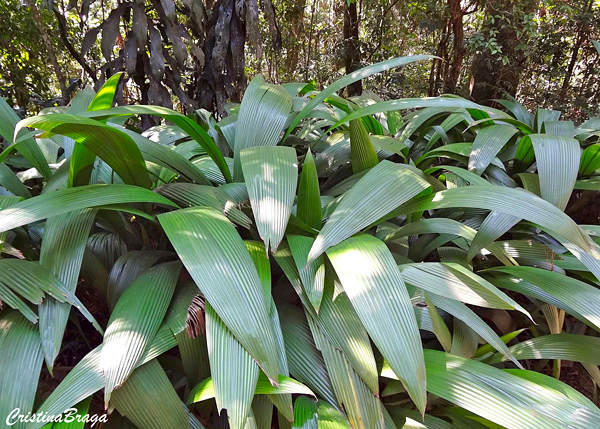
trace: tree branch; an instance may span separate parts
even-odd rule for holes
[[[95,84],[97,81],[96,73],[95,73],[80,54],[68,40],[68,36],[65,17],[55,8],[53,10],[58,22],[59,26],[60,34],[61,38],[67,49],[71,55],[83,68],[90,77]]]

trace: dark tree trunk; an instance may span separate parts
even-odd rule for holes
[[[448,0],[448,4],[450,15],[450,22],[452,27],[453,39],[453,44],[452,59],[449,65],[449,69],[445,76],[445,92],[456,93],[459,78],[462,67],[462,63],[465,55],[463,19],[464,12],[461,8],[461,0]]]
[[[563,97],[569,87],[570,81],[578,56],[580,50],[584,41],[588,39],[589,27],[585,21],[586,20],[582,20],[580,24],[577,28],[577,33],[576,40],[573,46],[571,56],[565,76],[561,92]],[[585,14],[589,12],[593,4],[593,0],[590,0],[586,8]]]
[[[348,74],[360,68],[359,32],[359,22],[355,0],[349,6],[345,3],[344,12],[344,23],[343,27],[344,43],[344,52],[346,73]],[[360,80],[347,87],[348,96],[360,95],[362,92],[362,84]]]

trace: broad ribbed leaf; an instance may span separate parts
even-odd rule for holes
[[[518,130],[514,127],[509,125],[493,125],[483,128],[479,131],[473,143],[469,159],[468,169],[479,175],[483,173],[498,153],[510,140]]]
[[[227,182],[231,182],[231,174],[223,156],[214,142],[206,132],[198,124],[188,117],[173,110],[158,106],[133,105],[131,106],[120,106],[105,110],[101,110],[90,112],[85,112],[82,116],[99,119],[108,118],[116,116],[142,115],[144,114],[158,116],[176,125],[180,128],[203,147],[216,164]]]
[[[6,142],[13,142],[14,138],[19,137],[20,138],[28,134],[26,130],[20,131],[15,135],[15,130],[20,119],[11,106],[9,106],[5,99],[0,96],[0,134]],[[44,156],[36,141],[30,136],[19,145],[19,151],[22,156],[34,166],[45,179],[49,179],[52,173]],[[5,159],[8,154],[15,148],[11,145],[0,154],[0,162]]]
[[[154,203],[169,206],[176,206],[171,201],[149,190],[130,185],[91,185],[59,190],[28,199],[3,210],[0,210],[0,233],[50,217],[66,213],[75,210],[111,204],[143,202]]]
[[[345,241],[331,249],[327,253],[354,308],[373,341],[405,385],[409,394],[419,409],[424,412],[426,404],[426,384],[422,350],[418,328],[408,293],[393,257],[383,242],[371,236],[361,235]]]
[[[581,159],[579,169],[579,175],[589,175],[595,172],[600,166],[600,144],[594,144],[589,146],[585,149],[581,155]]]
[[[304,312],[297,307],[283,304],[278,304],[282,331],[291,374],[297,379],[308,386],[313,390],[321,397],[338,406],[322,355],[316,347]]]
[[[0,185],[14,195],[26,198],[32,197],[28,189],[21,181],[13,171],[4,163],[0,163]]]
[[[497,186],[479,186],[477,187],[462,187],[439,192],[435,194],[424,196],[413,202],[405,205],[389,214],[387,218],[418,211],[460,207],[492,210],[510,214],[519,213],[525,219],[538,225],[557,239],[600,279],[600,254],[589,238],[574,221],[563,213],[560,209],[524,190]]]
[[[271,395],[294,394],[301,394],[315,396],[312,391],[301,383],[291,378],[280,375],[278,379],[278,386],[272,386],[270,382],[263,373],[260,373],[254,394],[257,395]],[[215,397],[215,385],[212,378],[207,378],[193,388],[188,399],[188,404],[203,401]]]
[[[359,173],[360,171],[369,169],[377,165],[378,161],[377,153],[370,140],[369,135],[361,119],[350,121],[349,127],[350,131],[351,163],[354,174]]]
[[[19,422],[14,414],[11,421],[8,416],[17,408],[20,410],[19,414],[26,415],[32,410],[43,360],[42,350],[38,330],[17,311],[4,311],[0,320],[0,361],[2,365],[0,380],[0,414],[3,423],[13,423],[13,425],[6,424],[7,427],[22,429],[27,425],[23,422]]]
[[[319,429],[350,429],[351,427],[345,415],[341,413],[338,409],[327,402],[322,400],[317,401],[318,425]]]
[[[520,266],[518,267],[499,267],[486,270],[483,273],[490,273],[495,276],[488,279],[499,287],[522,293],[558,307],[581,320],[600,332],[600,292],[597,288],[578,280],[550,271],[538,268]]]
[[[511,359],[520,368],[520,364],[517,360],[510,352],[508,348],[502,340],[480,317],[467,306],[455,300],[447,299],[447,297],[434,294],[428,295],[434,305],[445,311],[461,321],[497,350],[507,359]]]
[[[238,115],[236,126],[234,149],[234,177],[236,181],[243,181],[246,174],[243,168],[243,161],[239,154],[245,149],[257,146],[274,146],[278,143],[280,135],[284,127],[292,106],[291,97],[283,87],[266,83],[260,74],[253,79],[244,94]]]
[[[318,429],[318,424],[317,405],[315,401],[306,396],[299,396],[294,403],[294,422],[292,426],[295,429]]]
[[[408,284],[442,296],[466,303],[483,307],[505,309],[511,310],[516,309],[526,315],[530,314],[512,299],[488,281],[458,264],[446,263],[427,262],[425,263],[405,264],[399,266],[404,280]]]
[[[351,190],[346,193],[344,197],[331,215],[314,242],[308,257],[308,262],[312,262],[328,248],[337,244],[361,230],[429,187],[430,184],[404,166],[387,161],[382,161],[358,181]]]
[[[105,405],[109,403],[113,390],[120,388],[131,374],[143,355],[145,349],[150,344],[160,325],[170,303],[181,268],[181,264],[177,261],[160,264],[138,277],[121,296],[111,315],[104,339],[101,360],[101,368],[105,375]]]
[[[600,356],[597,351],[600,347],[600,338],[582,335],[559,333],[561,334],[547,335],[533,338],[519,343],[511,347],[510,350],[518,360],[531,359],[557,359],[573,361],[589,364],[600,365]],[[488,363],[496,363],[504,359],[500,356],[494,356],[488,360]]]
[[[320,92],[300,111],[289,126],[283,139],[284,141],[302,120],[308,116],[315,108],[320,103],[328,97],[343,88],[355,82],[377,73],[401,66],[417,61],[436,58],[429,55],[418,55],[414,56],[395,58],[368,66],[351,73],[336,81]]]
[[[49,218],[45,225],[39,263],[53,273],[64,285],[70,292],[74,293],[78,283],[82,262],[87,240],[97,212],[97,209],[76,210]],[[60,350],[65,329],[71,308],[70,304],[59,302],[49,297],[39,306],[40,324],[40,334],[46,363],[51,372],[55,360]]]
[[[312,321],[311,316],[307,316],[315,340],[316,346],[322,351],[324,359],[337,399],[344,408],[353,427],[359,429],[383,429],[383,423],[382,405],[376,397],[359,377],[346,358],[344,353],[333,346],[325,336],[321,329]]]
[[[110,271],[107,284],[107,303],[111,312],[123,293],[135,279],[152,267],[158,260],[169,255],[173,255],[172,253],[156,251],[142,250],[144,251],[134,251],[128,252],[119,257]]]
[[[257,146],[241,151],[239,155],[242,169],[258,231],[265,244],[265,248],[275,252],[283,238],[295,196],[296,191],[298,167],[295,149],[287,147],[281,147]]]
[[[502,426],[508,429],[552,428],[557,429],[568,427],[586,429],[593,426],[600,416],[600,410],[587,408],[558,392],[546,388],[541,385],[513,375],[486,364],[433,350],[424,350],[427,369],[427,387],[431,393]],[[382,374],[392,374],[385,366]]]
[[[171,148],[152,141],[133,131],[119,127],[114,127],[128,135],[138,147],[142,155],[146,161],[152,162],[176,173],[181,175],[194,182],[205,185],[211,184],[201,171],[189,160],[181,155],[175,150]]]
[[[17,125],[17,130],[27,127],[31,127],[70,137],[87,149],[102,159],[115,170],[125,183],[135,185],[146,188],[150,188],[151,184],[142,154],[137,146],[130,137],[115,128],[97,121],[80,116],[65,114],[54,114],[31,117],[23,120]],[[91,170],[88,162],[78,164],[72,159],[70,165],[70,183],[81,185],[89,184],[89,177]],[[81,173],[85,177],[78,177]]]
[[[270,379],[276,381],[279,373],[276,342],[269,316],[269,307],[265,300],[261,282],[253,262],[240,236],[224,215],[214,209],[201,207],[195,207],[159,215],[159,220],[176,251],[197,285],[214,310],[246,350],[250,353]]]
[[[136,369],[122,387],[114,392],[112,401],[119,413],[126,417],[139,428],[158,429],[180,429],[191,428],[188,412],[158,361],[154,359]]]
[[[342,287],[334,272],[328,268],[321,310],[315,318],[320,327],[332,342],[334,346],[344,352],[345,356],[352,367],[364,382],[375,395],[379,395],[379,386],[377,378],[377,368],[375,359],[368,334],[356,313],[346,293],[338,289]]]
[[[298,187],[297,214],[298,219],[315,229],[320,230],[322,224],[321,201],[319,183],[314,158],[309,148],[304,160],[302,171]]]
[[[207,343],[213,387],[218,411],[227,410],[227,416],[232,429],[243,429],[250,411],[259,373],[259,369],[252,357],[240,344],[207,302],[206,307],[206,317]],[[192,398],[196,393],[192,392]],[[196,402],[195,398],[192,402]]]
[[[114,99],[121,77],[125,73],[121,72],[117,72],[107,80],[104,84],[96,94],[87,108],[88,111],[95,111],[100,110],[112,108]]]
[[[467,260],[471,261],[480,250],[490,246],[497,247],[493,242],[507,232],[521,220],[521,218],[510,214],[496,211],[492,211],[483,222],[477,231],[477,233],[473,239],[467,255]]]
[[[534,149],[540,182],[541,197],[558,207],[559,209],[564,210],[570,198],[577,176],[580,163],[581,152],[579,142],[573,138],[541,134],[529,135]]]
[[[307,265],[307,257],[314,240],[313,238],[294,235],[289,235],[287,239],[299,273],[303,285],[307,295],[316,312],[318,312],[323,294],[325,278],[325,269],[324,260],[322,255]]]

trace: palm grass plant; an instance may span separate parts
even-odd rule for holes
[[[219,121],[203,110],[191,117],[157,106],[112,106],[120,75],[112,77],[97,94],[86,88],[65,108],[54,108],[20,121],[6,102],[0,102],[0,133],[7,144],[0,157],[0,244],[2,248],[0,289],[0,418],[16,409],[54,417],[74,406],[84,415],[99,404],[111,413],[106,427],[170,428],[201,427],[330,429],[461,428],[600,428],[600,411],[591,399],[560,380],[561,361],[579,362],[596,385],[600,382],[600,226],[576,224],[565,212],[575,193],[600,191],[600,122],[596,117],[580,125],[560,120],[561,112],[544,110],[531,114],[515,101],[496,100],[496,109],[453,96],[383,101],[371,93],[345,99],[336,94],[347,85],[376,73],[431,57],[417,56],[390,60],[364,68],[319,91],[306,84],[271,85],[258,76],[251,81],[240,105],[229,105],[229,116]],[[64,376],[55,371],[70,348],[88,343],[89,349]],[[140,114],[164,118],[165,123],[141,132],[136,126]],[[65,327],[73,325],[81,332],[65,345]],[[39,429],[44,422],[18,422],[14,428]],[[45,373],[62,380],[46,390]]]

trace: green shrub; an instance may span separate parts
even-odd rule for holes
[[[84,415],[97,391],[118,424],[157,429],[230,425],[234,429],[270,429],[276,405],[278,427],[313,428],[600,428],[600,410],[583,394],[559,381],[561,360],[580,362],[596,383],[600,383],[600,290],[600,226],[577,224],[564,212],[574,191],[599,191],[599,120],[594,118],[577,127],[560,119],[560,112],[539,109],[534,116],[516,102],[499,100],[500,110],[453,97],[380,101],[374,94],[344,99],[335,92],[363,77],[427,57],[393,59],[353,73],[320,92],[305,84],[270,85],[260,77],[252,80],[240,105],[230,105],[230,115],[218,122],[204,110],[192,118],[157,106],[111,106],[120,75],[110,79],[97,95],[85,89],[64,109],[56,108],[20,122],[6,103],[1,103],[0,133],[10,145],[0,156],[0,233],[3,242],[0,287],[0,418],[16,409],[54,416],[75,405]],[[44,360],[51,374],[67,353],[76,364],[51,392],[39,381]],[[168,122],[141,133],[136,127],[138,115],[154,115]],[[82,333],[66,345],[63,337],[69,317]],[[83,357],[69,351],[86,345],[97,346]],[[541,372],[548,360],[554,368],[554,378]],[[18,423],[15,427],[38,429],[43,423]]]

